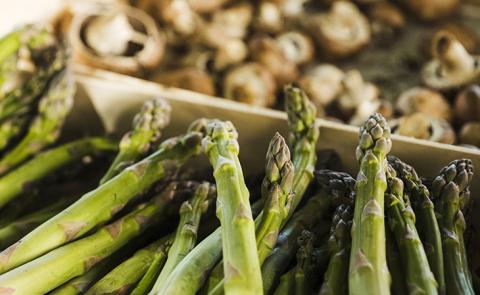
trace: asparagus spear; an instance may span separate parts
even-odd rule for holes
[[[256,251],[255,228],[249,201],[249,193],[244,181],[243,173],[238,158],[239,149],[237,139],[238,135],[232,123],[213,120],[207,124],[207,135],[203,140],[202,144],[214,169],[214,175],[217,186],[217,215],[221,223],[222,231],[222,243],[225,279],[224,289],[226,294],[242,294],[250,292],[256,294],[262,294],[262,280],[258,255]]]
[[[418,226],[417,228],[429,262],[430,268],[434,275],[438,285],[438,290],[439,294],[445,294],[445,287],[444,266],[442,245],[442,241],[439,227],[434,210],[433,202],[430,199],[430,194],[427,188],[421,181],[413,167],[403,162],[398,158],[394,156],[388,156],[389,163],[396,172],[397,177],[401,179],[405,186],[405,191],[410,197],[411,204],[414,211]]]
[[[275,290],[274,295],[283,295],[296,294],[295,291],[295,268],[292,268],[287,272],[280,277],[280,281],[277,288]]]
[[[403,193],[403,182],[397,177],[394,169],[389,167],[387,171],[387,181],[388,185],[385,197],[385,203],[387,207],[387,222],[395,237],[400,253],[404,267],[403,267],[409,294],[438,294],[437,288],[437,284],[429,266],[427,257],[417,232],[415,224],[415,216],[409,203],[408,196]]]
[[[152,290],[154,294],[160,290],[165,283],[168,277],[181,260],[190,252],[195,245],[197,237],[197,233],[202,214],[208,209],[209,204],[212,200],[215,192],[209,183],[205,182],[198,187],[192,199],[183,203],[180,212],[180,221],[175,236],[173,244],[168,253],[168,258],[161,272],[156,281]]]
[[[201,134],[194,132],[190,132],[185,135],[172,138],[162,143],[157,151],[145,159],[131,166],[123,171],[116,177],[83,196],[79,200],[57,215],[41,225],[18,242],[8,248],[0,254],[0,274],[33,259],[55,248],[81,236],[97,225],[109,220],[117,212],[121,209],[133,198],[148,189],[156,182],[166,177],[180,166],[188,159],[200,151]]]
[[[290,218],[296,209],[313,178],[313,172],[317,158],[316,151],[316,145],[319,135],[319,130],[316,121],[316,108],[301,89],[288,85],[285,89],[285,106],[288,117],[288,123],[290,130],[290,143],[293,149],[293,162],[295,171],[295,175],[293,181],[293,189],[294,195],[289,213],[284,223]]]
[[[271,294],[278,283],[280,276],[284,273],[294,257],[297,250],[297,245],[296,241],[303,230],[310,229],[317,224],[321,227],[325,227],[325,224],[319,222],[329,213],[331,206],[352,199],[355,181],[347,174],[334,172],[327,170],[317,171],[316,176],[320,189],[318,194],[310,198],[304,206],[293,215],[291,220],[287,222],[281,233],[279,234],[276,247],[272,251],[263,264],[262,269],[263,284],[265,294]]]
[[[145,295],[149,293],[155,283],[155,281],[167,259],[167,255],[166,251],[160,253],[156,252],[151,263],[145,274],[135,287],[130,294],[133,295]]]
[[[161,239],[138,251],[131,257],[120,264],[93,285],[86,293],[86,295],[105,294],[129,294],[129,292],[141,279],[146,272],[153,261],[154,256],[157,254],[163,257],[162,261],[166,260],[168,249],[171,245],[172,236],[170,235]]]
[[[266,156],[265,175],[262,185],[262,197],[265,201],[264,207],[262,213],[257,220],[256,232],[257,250],[260,264],[262,264],[275,245],[283,221],[287,216],[292,198],[292,182],[294,173],[293,169],[293,165],[290,159],[290,152],[282,136],[277,132],[271,140]],[[207,291],[211,291],[210,294],[220,294],[223,290],[223,272],[222,265],[218,264],[213,270],[207,283]]]
[[[470,194],[469,187],[473,174],[473,167],[470,160],[463,159],[461,160],[455,160],[441,170],[439,174],[434,180],[431,187],[431,191],[435,204],[435,209],[438,215],[438,221],[441,231],[442,236],[445,271],[446,294],[475,294],[473,289],[472,280],[468,265],[463,237],[464,231],[466,227],[464,216],[461,209],[468,205]]]
[[[125,168],[131,165],[147,153],[153,144],[160,138],[161,132],[170,122],[171,107],[166,101],[160,98],[155,98],[145,102],[140,111],[133,119],[133,130],[124,135],[119,146],[119,152],[103,178],[101,179],[100,184],[103,184],[121,172]]]
[[[386,231],[386,240],[387,262],[388,268],[391,274],[392,278],[391,293],[395,295],[403,295],[408,293],[404,273],[402,266],[402,262],[400,256],[400,252],[396,243],[395,239],[391,231],[387,226]]]
[[[350,230],[351,230],[353,216],[353,209],[351,204],[341,204],[336,209],[332,221],[330,236],[328,243],[330,251],[330,260],[319,295],[337,295],[348,294],[348,286],[346,283],[348,279],[348,273],[349,257],[351,242]]]
[[[78,140],[46,151],[41,153],[8,174],[0,178],[0,207],[3,207],[6,203],[19,196],[27,186],[31,186],[32,184],[41,180],[47,176],[73,162],[78,161],[84,157],[104,151],[111,151],[115,150],[115,146],[108,140],[101,138],[89,138]]]
[[[45,294],[71,279],[84,273],[98,262],[115,252],[135,237],[139,235],[149,226],[165,216],[164,212],[175,194],[173,189],[168,189],[151,201],[141,205],[131,213],[108,225],[103,227],[93,234],[58,248],[38,258],[1,275],[0,276],[0,289],[11,294]]]
[[[65,119],[69,113],[73,105],[73,97],[75,90],[75,84],[69,72],[65,71],[58,75],[51,83],[49,88],[40,100],[38,108],[38,113],[32,122],[25,137],[10,151],[0,160],[0,174],[4,174],[22,162],[30,156],[35,154],[56,141],[59,135]]]
[[[356,197],[355,201],[354,218],[352,230],[352,243],[349,272],[349,294],[390,294],[390,277],[386,263],[384,211],[384,194],[387,186],[386,179],[386,157],[391,148],[390,130],[386,121],[380,114],[373,114],[360,129],[360,140],[356,152],[357,159],[360,164],[360,171],[357,178]]]
[[[295,290],[294,294],[303,295],[311,294],[314,292],[310,286],[310,282],[307,281],[306,277],[306,273],[308,273],[308,268],[311,264],[313,248],[314,234],[311,232],[304,230],[300,236],[297,241],[299,247],[297,253],[296,252],[297,264],[294,270],[294,276]]]

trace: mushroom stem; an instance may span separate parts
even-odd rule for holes
[[[442,71],[455,72],[471,72],[474,68],[474,60],[464,47],[455,37],[450,34],[446,33],[441,33],[437,38],[434,45],[434,51],[436,56],[440,61],[442,65]]]

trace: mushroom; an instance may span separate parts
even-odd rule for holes
[[[253,37],[249,42],[249,50],[252,60],[261,64],[273,75],[279,85],[284,85],[293,81],[298,77],[298,69],[295,63],[287,58],[276,40],[266,35],[259,35]]]
[[[431,117],[422,113],[415,113],[410,115],[404,116],[390,122],[390,125],[393,133],[401,135],[413,137],[442,143],[451,144],[455,143],[455,133],[450,124],[446,121],[440,118]]]
[[[459,136],[459,140],[461,144],[470,145],[477,146],[475,147],[480,147],[480,122],[469,122],[462,127]]]
[[[258,106],[269,107],[273,106],[276,101],[276,85],[274,77],[271,74],[265,67],[257,63],[246,63],[232,68],[226,75],[223,82],[223,94],[225,98]]]
[[[318,108],[323,108],[330,104],[339,94],[342,88],[341,83],[345,73],[332,64],[320,64],[311,69],[299,79],[299,84]]]
[[[215,89],[214,82],[211,76],[206,72],[200,69],[193,67],[185,67],[176,69],[160,73],[154,76],[152,80],[158,83],[165,84],[163,85],[185,89],[213,96],[215,95]]]
[[[471,85],[466,88],[459,93],[456,98],[454,108],[457,121],[462,124],[467,122],[474,121],[480,121],[480,85]]]
[[[261,1],[258,5],[257,11],[254,22],[255,24],[255,28],[259,31],[269,33],[277,33],[281,31],[284,26],[284,22],[282,13],[281,9],[278,4],[271,1]]]
[[[216,11],[222,6],[231,0],[187,0],[187,1],[189,5],[195,12],[200,13],[210,13]]]
[[[444,119],[448,121],[452,121],[452,113],[450,105],[444,96],[440,93],[436,91],[421,87],[415,87],[410,89],[409,89],[402,93],[397,100],[396,104],[396,108],[402,115],[408,115],[419,112],[435,117]]]
[[[364,109],[368,106],[376,105],[380,106],[379,101],[379,91],[377,87],[371,83],[364,81],[361,73],[357,70],[351,70],[345,74],[345,75],[341,82],[341,93],[337,100],[338,107],[343,117],[349,118],[356,112],[360,105],[365,104]]]
[[[74,50],[74,58],[78,61],[94,66],[127,74],[140,75],[146,70],[154,68],[159,64],[165,49],[165,40],[163,35],[158,29],[152,18],[142,11],[128,6],[109,6],[98,9],[94,13],[90,11],[83,14],[77,14],[72,21],[72,26],[69,35],[70,42]]]
[[[422,39],[421,46],[421,50],[424,52],[425,56],[432,57],[432,44],[435,37],[439,32],[443,31],[451,34],[463,45],[467,52],[472,53],[476,52],[477,47],[478,43],[478,37],[476,32],[471,28],[463,24],[455,22],[449,22],[442,25],[434,32],[426,37],[424,41]]]
[[[224,70],[229,66],[242,62],[246,58],[248,54],[248,49],[246,44],[240,39],[231,39],[226,41],[222,47],[218,47],[214,55],[213,62],[213,68],[218,71]]]
[[[383,38],[390,39],[394,37],[404,28],[406,20],[402,12],[399,8],[388,2],[375,2],[369,7],[368,11],[368,15],[371,21],[371,28],[374,35],[378,35]]]
[[[425,84],[435,89],[444,90],[459,87],[470,83],[480,79],[480,56],[471,56],[457,39],[452,34],[442,31],[435,36],[433,47],[434,59],[429,62],[424,66],[422,74],[422,79]]]
[[[441,19],[455,12],[461,0],[407,0],[403,1],[410,11],[417,17],[422,20],[427,21],[432,21]]]
[[[276,39],[276,40],[284,56],[289,60],[293,62],[297,65],[302,65],[310,62],[314,59],[315,51],[313,42],[311,38],[307,35],[301,32],[297,31],[291,31],[280,34]]]
[[[345,1],[334,1],[328,13],[323,13],[313,16],[308,20],[306,25],[320,48],[327,54],[333,57],[341,58],[353,55],[359,51],[369,43],[371,35],[369,21],[353,3]]]
[[[174,29],[174,31],[182,35],[192,35],[196,30],[199,24],[199,16],[192,9],[189,4],[187,0],[159,0],[156,4],[158,9],[157,13],[162,21],[164,23]]]
[[[241,2],[233,6],[217,11],[213,14],[211,23],[209,25],[216,27],[220,31],[226,36],[233,38],[243,38],[247,35],[247,31],[253,17],[253,7],[251,3],[245,2]],[[214,38],[216,36],[210,36]]]

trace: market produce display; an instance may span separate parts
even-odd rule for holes
[[[144,78],[169,86],[177,87],[253,105],[281,109],[283,103],[282,88],[290,83],[298,83],[307,93],[317,109],[317,116],[358,126],[375,112],[381,113],[392,125],[392,133],[445,143],[480,147],[480,95],[478,89],[480,81],[479,48],[480,7],[476,0],[386,1],[324,1],[302,0],[235,1],[231,0],[191,1],[126,0],[122,5],[90,5],[89,12],[78,14],[68,30],[73,46],[74,60],[88,65]],[[115,34],[116,29],[125,33],[120,35]]]
[[[391,127],[380,113],[373,114],[361,123],[357,148],[350,149],[360,166],[355,178],[342,171],[331,170],[331,161],[342,161],[333,154],[323,155],[317,145],[320,129],[316,119],[318,110],[306,92],[291,83],[282,90],[289,129],[287,140],[278,132],[274,134],[266,151],[263,171],[247,171],[240,160],[239,133],[232,122],[211,118],[197,118],[184,130],[177,130],[171,138],[161,138],[175,113],[167,101],[157,97],[147,99],[133,118],[132,127],[119,141],[102,136],[77,138],[67,142],[62,138],[63,124],[72,109],[75,88],[67,63],[63,63],[33,98],[21,100],[22,92],[33,76],[1,95],[0,104],[14,93],[19,96],[13,101],[22,105],[5,108],[5,117],[27,117],[22,133],[7,139],[0,160],[0,294],[208,294],[451,294],[474,294],[479,287],[478,272],[470,254],[474,246],[471,242],[473,196],[470,189],[475,169],[470,159],[459,159],[449,163],[432,179],[422,179],[411,165],[392,155]],[[50,31],[28,26],[1,40],[0,47],[10,40],[26,40]],[[24,49],[10,49],[8,58],[17,60]],[[43,42],[42,38],[26,46],[32,51]],[[54,48],[56,57],[65,54],[60,46]],[[4,81],[10,81],[13,74],[5,71]],[[0,118],[0,127],[11,122]],[[48,56],[51,52],[40,51],[35,54]]]

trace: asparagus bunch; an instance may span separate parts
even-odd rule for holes
[[[324,295],[334,295],[348,294],[348,284],[345,283],[348,281],[348,272],[349,258],[351,243],[350,231],[352,226],[353,212],[352,204],[345,203],[338,206],[335,211],[332,221],[330,236],[328,242],[330,253],[330,259],[327,270],[325,274],[324,281],[321,287],[319,294]]]
[[[0,207],[2,207],[15,198],[19,197],[24,190],[33,184],[41,180],[54,172],[59,170],[76,161],[80,161],[83,157],[109,151],[114,151],[116,148],[112,142],[102,138],[86,138],[62,145],[39,154],[16,169],[4,176],[0,178]]]
[[[172,246],[168,252],[168,258],[155,283],[152,290],[153,294],[157,293],[164,285],[168,277],[176,267],[191,250],[196,244],[198,228],[202,214],[206,211],[215,194],[215,189],[207,182],[200,184],[191,200],[185,201],[180,210],[180,220]]]
[[[473,166],[470,160],[462,159],[452,162],[441,170],[439,174],[432,183],[431,189],[442,237],[445,269],[445,276],[446,290],[447,294],[475,294],[472,283],[472,277],[469,269],[463,236],[466,226],[463,211],[468,207],[470,199],[469,185],[473,176]]]
[[[405,194],[408,194],[416,219],[417,228],[429,262],[430,268],[434,275],[438,286],[438,294],[445,294],[444,260],[440,230],[434,210],[434,204],[430,198],[430,194],[427,188],[421,181],[413,167],[403,162],[397,157],[390,155],[388,158],[389,163],[395,171],[397,176],[403,182]]]
[[[69,113],[73,105],[73,97],[75,90],[75,85],[70,73],[66,71],[64,71],[56,76],[43,96],[40,100],[37,114],[30,125],[26,134],[21,141],[0,160],[0,174],[7,172],[29,157],[35,154],[56,141],[59,135],[65,119]]]
[[[262,294],[262,280],[258,255],[256,251],[255,228],[249,201],[249,192],[245,184],[243,174],[238,157],[239,149],[237,139],[238,135],[232,123],[213,120],[207,124],[207,135],[203,140],[202,145],[214,169],[214,175],[217,187],[217,215],[222,225],[222,246],[223,252],[225,281],[224,288],[226,294],[244,294],[242,293]]]
[[[166,101],[160,98],[155,98],[145,102],[142,107],[139,113],[136,114],[133,120],[133,129],[124,135],[119,144],[119,152],[106,173],[99,183],[103,184],[118,174],[127,167],[133,164],[146,154],[155,144],[161,136],[161,131],[169,124],[170,120],[171,107]]]
[[[97,263],[115,252],[135,237],[139,235],[149,226],[158,221],[162,217],[166,217],[163,213],[174,197],[175,191],[174,186],[167,189],[151,201],[140,205],[134,211],[114,222],[100,229],[91,235],[65,245],[8,272],[0,275],[0,290],[7,290],[12,293],[23,294],[45,294],[71,279],[84,273]]]
[[[395,237],[398,246],[400,250],[400,256],[402,260],[408,290],[410,294],[422,293],[420,294],[438,294],[437,289],[437,283],[430,269],[427,257],[416,229],[415,220],[415,215],[410,205],[408,195],[404,195],[403,183],[396,175],[395,171],[390,166],[387,173],[387,181],[388,185],[387,192],[385,196],[385,203],[387,207],[387,221],[389,226]]]
[[[19,241],[0,253],[0,274],[31,260],[55,248],[80,237],[95,226],[111,219],[113,215],[121,209],[136,196],[147,190],[155,183],[167,177],[192,156],[199,153],[200,149],[201,134],[194,132],[190,132],[182,136],[172,138],[162,143],[157,151],[145,159],[123,170],[118,176],[83,196],[76,202],[31,232]]]
[[[357,160],[360,164],[360,170],[357,177],[357,181],[354,216],[354,225],[352,229],[352,242],[349,272],[349,294],[390,294],[390,278],[386,261],[385,238],[384,207],[384,195],[387,187],[386,178],[386,170],[387,166],[386,157],[391,148],[390,130],[386,121],[380,114],[373,114],[360,129],[359,144],[356,151]]]
[[[287,86],[284,91],[285,93],[285,107],[288,117],[288,123],[290,131],[290,142],[293,152],[293,161],[295,172],[293,183],[293,190],[294,194],[287,218],[284,223],[291,217],[302,199],[313,178],[313,173],[317,159],[316,150],[316,145],[319,135],[319,130],[316,121],[316,108],[303,91],[299,88],[292,86]]]

